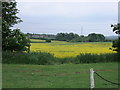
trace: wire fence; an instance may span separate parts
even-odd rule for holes
[[[97,72],[93,72],[102,79],[112,84],[116,85],[120,85],[120,83],[116,83],[108,80],[104,78],[99,74]]]

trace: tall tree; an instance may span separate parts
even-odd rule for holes
[[[110,26],[113,27],[113,33],[114,31],[117,35],[118,33],[118,40],[113,41],[113,43],[112,48],[113,46],[113,51],[118,51],[116,52],[120,53],[120,23],[116,24]]]
[[[58,33],[56,36],[56,40],[65,41],[70,41],[75,38],[79,38],[79,35],[78,34],[70,33]]]
[[[15,26],[14,25],[19,23],[23,21],[16,15],[18,13],[18,9],[16,8],[17,2],[14,0],[9,1],[11,2],[2,2],[2,49],[6,51],[8,50],[9,51],[13,51],[11,52],[16,51],[26,51],[30,49],[28,47],[30,46],[29,41],[29,39],[22,33],[21,33],[19,29],[12,30],[11,27]]]
[[[92,33],[88,35],[89,41],[92,42],[100,42],[105,40],[105,39],[104,35],[100,34],[99,34]]]

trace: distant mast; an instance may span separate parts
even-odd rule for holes
[[[83,26],[81,26],[81,37],[83,34]]]

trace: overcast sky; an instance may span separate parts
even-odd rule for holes
[[[22,32],[27,33],[41,33],[52,34],[56,34],[60,32],[73,32],[79,34],[79,35],[84,34],[82,35],[87,35],[90,33],[100,33],[108,36],[109,35],[116,35],[112,32],[112,28],[109,26],[112,24],[114,24],[118,22],[118,3],[116,2],[68,2],[70,1],[62,2],[37,2],[30,0],[33,2],[18,2],[17,7],[20,10],[18,15],[23,21],[23,22],[17,25],[15,25],[15,28],[20,28]]]

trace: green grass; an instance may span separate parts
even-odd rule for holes
[[[89,64],[71,64],[53,65],[29,65],[23,64],[25,65],[19,64],[3,64],[3,88],[90,88],[89,71],[90,68],[92,68],[98,72],[101,75],[105,78],[109,80],[117,83],[118,81],[118,63],[98,63],[94,64],[93,63]],[[95,74],[95,87],[98,88],[115,88],[119,87],[117,85],[113,85],[101,79],[97,76]]]

